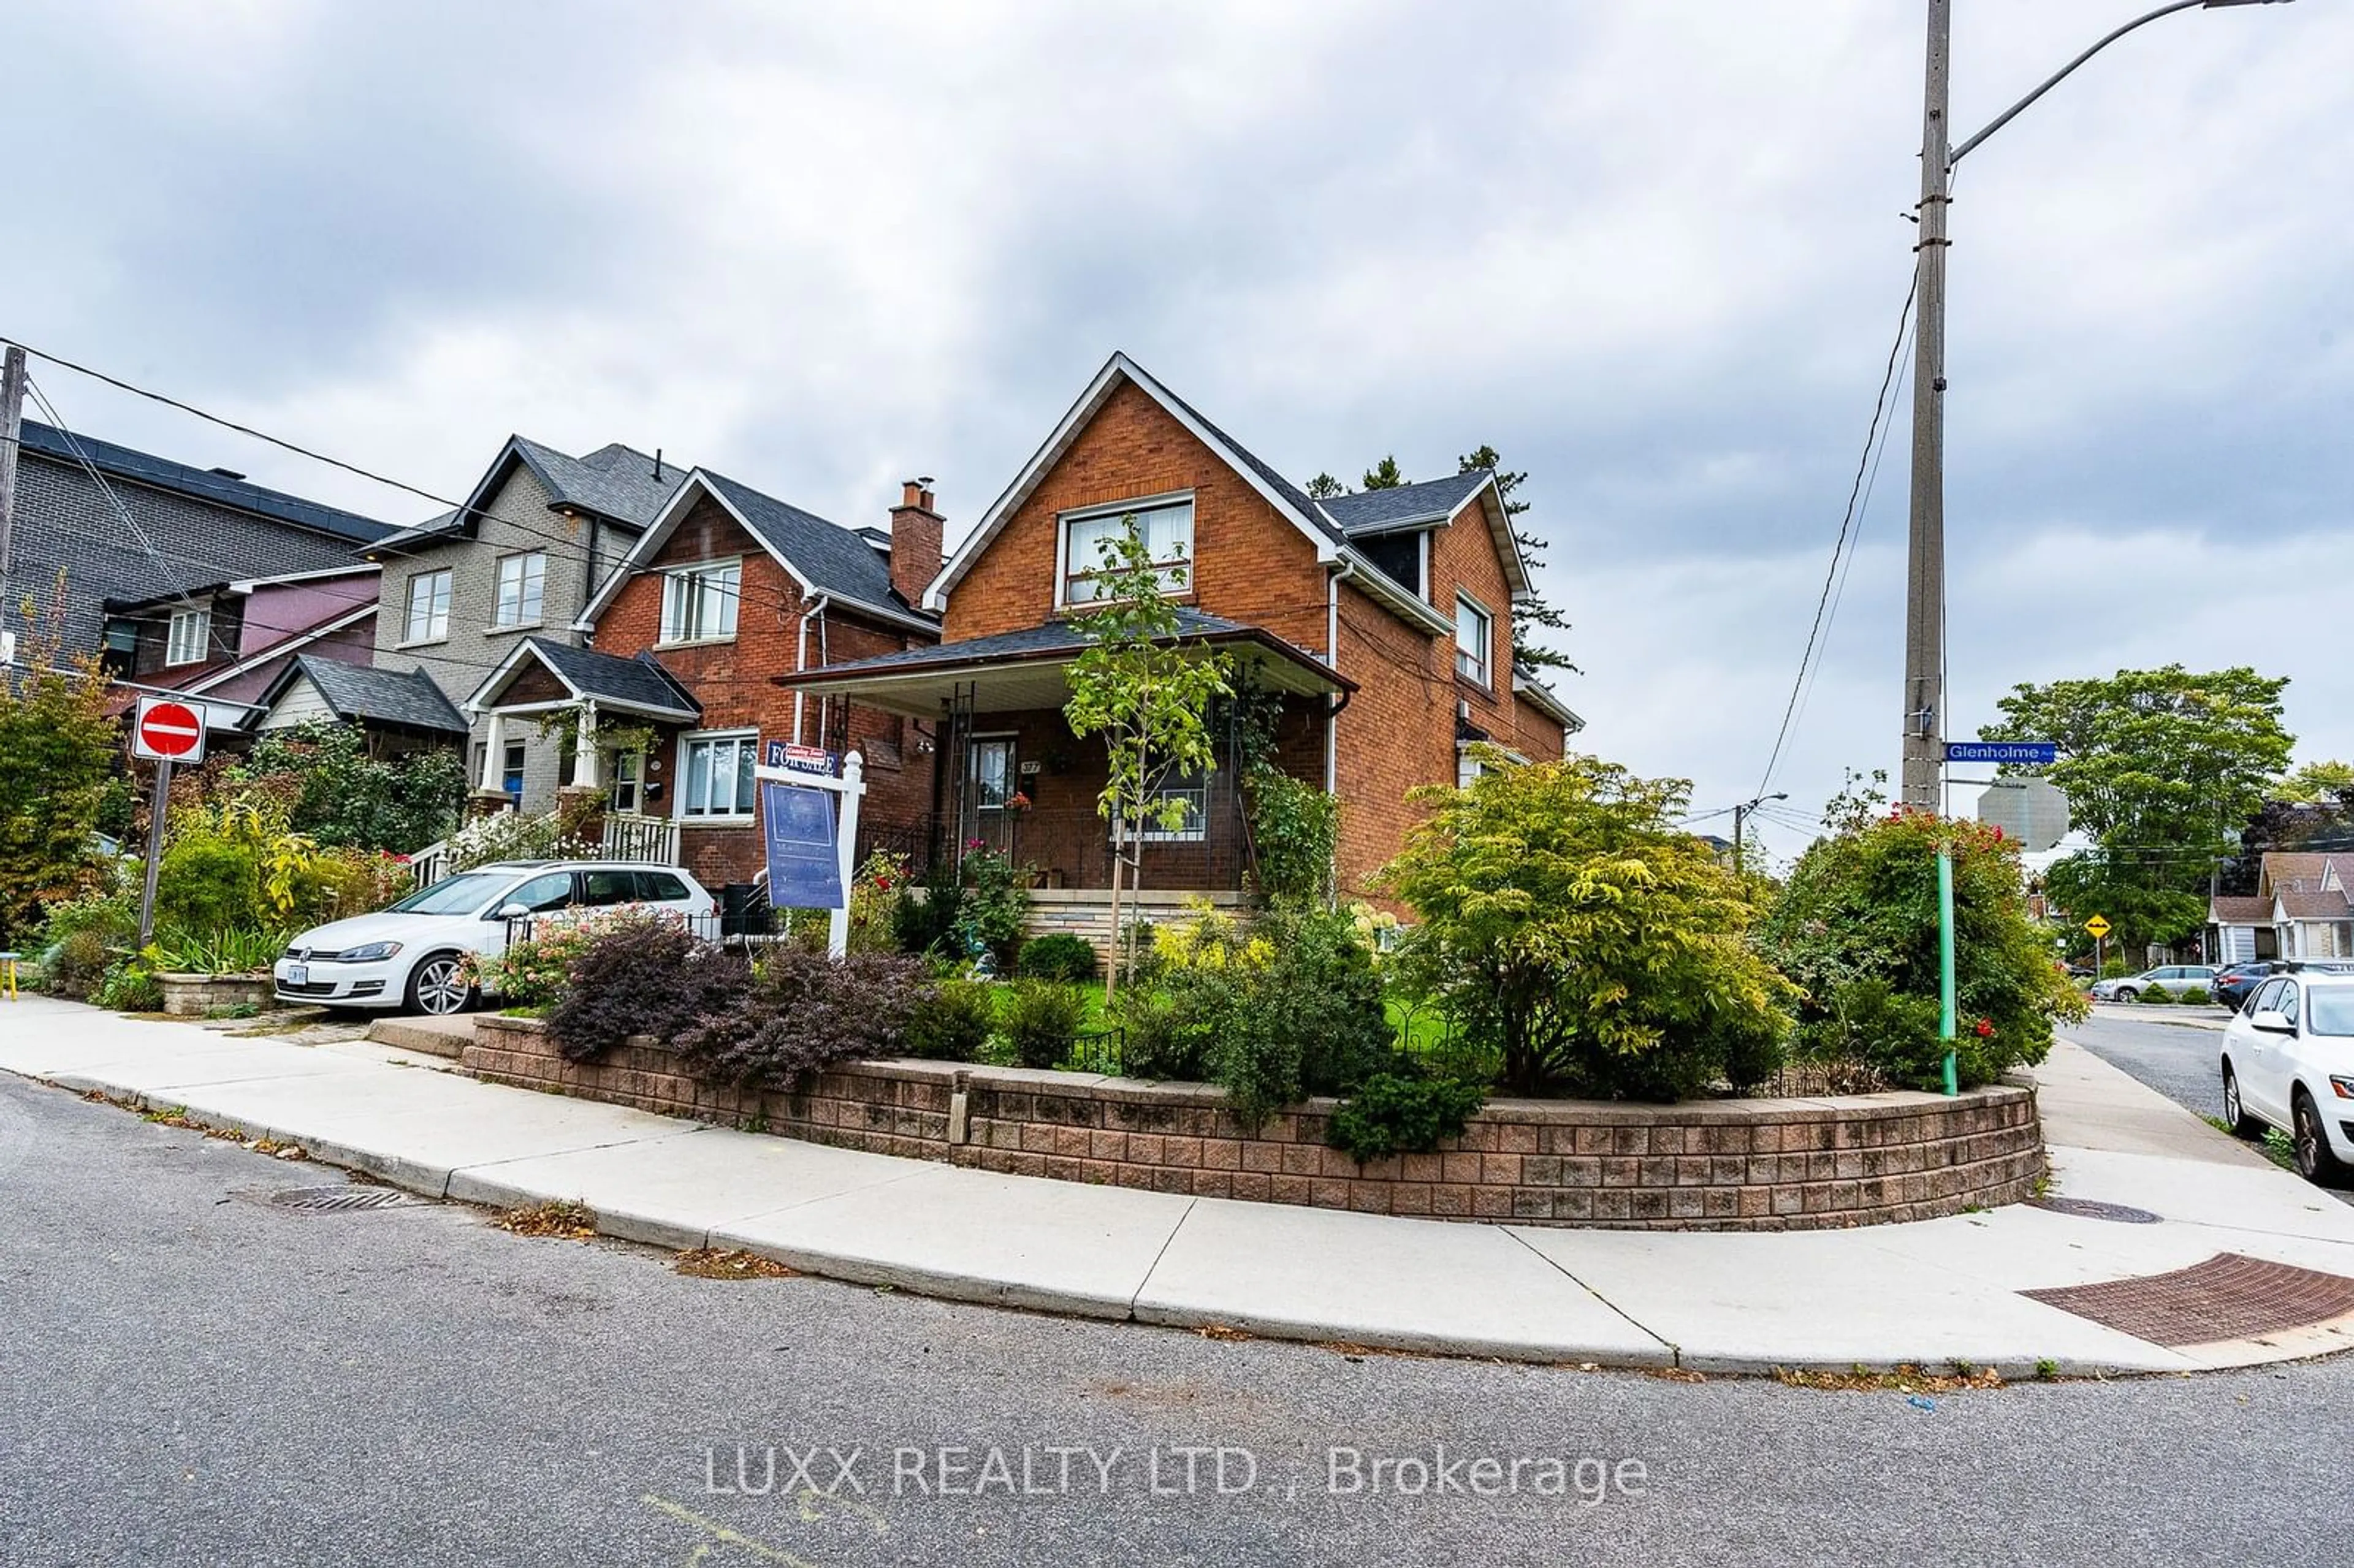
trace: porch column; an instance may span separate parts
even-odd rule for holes
[[[501,790],[504,742],[504,714],[494,709],[489,713],[485,738],[484,758],[481,777],[476,780],[477,788],[485,792],[497,792]]]
[[[594,700],[585,700],[580,704],[576,751],[575,787],[590,789],[602,788],[599,777],[599,752],[596,742],[598,710]]]

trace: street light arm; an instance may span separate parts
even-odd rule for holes
[[[2001,128],[2106,47],[2129,33],[2166,16],[2190,8],[2244,4],[2268,4],[2276,0],[2177,0],[2123,25],[2095,42],[1974,135],[1967,138],[1949,154],[1947,166],[1956,165],[1962,157]]]

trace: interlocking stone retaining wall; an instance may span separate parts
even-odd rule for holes
[[[589,1066],[563,1062],[535,1022],[482,1017],[462,1065],[487,1078],[880,1153],[938,1160],[1000,1171],[1175,1192],[1404,1215],[1631,1228],[1767,1230],[1836,1227],[1927,1218],[2028,1199],[2046,1166],[2032,1091],[1996,1085],[1954,1097],[1912,1093],[1811,1098],[1704,1101],[1660,1107],[1574,1101],[1491,1100],[1456,1142],[1438,1152],[1357,1163],[1324,1143],[1330,1099],[1274,1116],[1255,1136],[1241,1128],[1214,1086],[1151,1084],[1086,1075],[903,1061],[851,1063],[820,1075],[800,1094],[745,1093],[705,1086],[685,1073],[671,1052],[642,1040]]]

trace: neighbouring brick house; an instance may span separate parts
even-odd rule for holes
[[[779,677],[810,698],[843,698],[899,715],[937,739],[934,831],[951,853],[976,841],[1003,848],[1041,871],[1043,924],[1101,934],[1099,893],[1109,883],[1109,833],[1095,805],[1106,775],[1101,745],[1075,738],[1062,715],[1068,669],[1085,644],[1070,618],[1089,600],[1094,539],[1131,517],[1155,552],[1185,563],[1183,638],[1231,652],[1245,682],[1280,705],[1277,763],[1341,798],[1340,880],[1353,894],[1397,851],[1416,813],[1405,797],[1415,785],[1460,781],[1472,744],[1490,739],[1522,759],[1559,757],[1581,720],[1511,658],[1511,608],[1531,587],[1492,473],[1316,502],[1233,440],[1124,355],[1115,354],[930,586],[923,602],[943,617],[940,644]],[[1182,831],[1148,832],[1140,875],[1147,891],[1231,894],[1244,885],[1251,855],[1233,766],[1170,786],[1187,809]],[[1239,756],[1234,725],[1223,724],[1225,757]]]
[[[518,435],[510,437],[460,509],[376,541],[366,554],[383,569],[374,663],[394,673],[422,672],[452,704],[463,708],[470,695],[529,638],[578,642],[574,623],[591,595],[622,560],[687,476],[685,468],[615,442],[577,458]],[[529,813],[550,810],[570,764],[559,741],[531,724],[494,726],[485,714],[467,713],[469,777],[485,793],[501,793]],[[419,705],[401,697],[404,711]]]
[[[861,834],[866,844],[907,842],[923,832],[931,799],[929,743],[898,711],[783,691],[771,678],[801,670],[930,646],[938,638],[937,618],[919,609],[917,599],[942,566],[942,521],[927,482],[910,482],[886,528],[847,528],[712,471],[689,471],[629,552],[582,607],[572,627],[590,646],[568,649],[545,637],[527,638],[473,690],[467,704],[501,736],[558,708],[589,715],[587,733],[626,725],[639,743],[618,751],[579,743],[567,779],[606,788],[612,810],[661,819],[674,835],[675,858],[713,888],[756,883],[765,864],[751,770],[765,741],[790,740],[862,753],[867,786]]]
[[[230,662],[254,651],[247,632],[297,613],[283,602],[269,609],[219,602],[250,597],[239,588],[349,568],[354,549],[394,533],[392,524],[251,483],[233,470],[200,468],[27,419],[21,426],[10,590],[0,603],[0,628],[20,635],[27,630],[21,599],[34,600],[37,618],[54,620],[67,654],[102,655],[120,674]],[[272,599],[301,599],[300,591]]]

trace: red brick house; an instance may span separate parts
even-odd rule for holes
[[[1122,355],[1114,355],[924,593],[923,607],[942,616],[939,643],[778,676],[784,688],[899,715],[937,740],[936,801],[941,842],[999,844],[1042,871],[1045,924],[1090,928],[1094,890],[1108,886],[1109,835],[1095,807],[1106,767],[1099,745],[1074,738],[1061,714],[1067,670],[1085,644],[1069,618],[1090,599],[1094,538],[1133,516],[1150,545],[1185,563],[1183,637],[1232,652],[1246,683],[1281,701],[1278,764],[1337,794],[1343,803],[1338,869],[1343,889],[1356,893],[1398,848],[1415,814],[1404,797],[1415,785],[1459,781],[1468,746],[1490,739],[1522,758],[1557,758],[1582,721],[1511,657],[1511,609],[1531,588],[1493,474],[1483,472],[1363,494],[1313,501]],[[1232,767],[1173,785],[1189,809],[1184,831],[1149,835],[1140,874],[1146,890],[1231,892],[1244,885],[1252,853]]]
[[[658,824],[665,840],[655,858],[674,858],[713,888],[758,881],[764,863],[752,772],[763,741],[791,740],[863,753],[867,784],[862,838],[864,846],[918,843],[928,830],[932,799],[929,746],[903,714],[829,694],[808,695],[773,684],[772,676],[928,647],[938,639],[938,618],[917,606],[923,588],[941,569],[943,522],[926,482],[910,482],[885,528],[846,528],[707,470],[694,469],[588,601],[572,629],[588,647],[525,638],[476,689],[468,707],[496,721],[534,718],[560,709],[590,715],[563,782],[605,789],[611,820]],[[599,725],[652,742],[617,750],[590,739]]]

